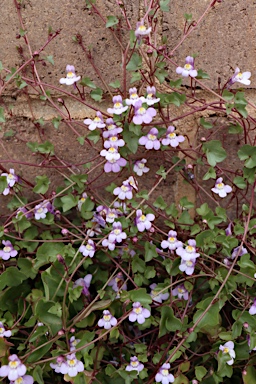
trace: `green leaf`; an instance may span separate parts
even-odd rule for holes
[[[81,146],[83,146],[85,141],[85,137],[80,136],[80,137],[77,138],[77,140]]]
[[[33,373],[33,377],[35,381],[39,384],[44,384],[43,373],[42,368],[38,365],[34,368]]]
[[[256,369],[251,365],[247,365],[246,370],[246,374],[244,374],[242,375],[243,379],[243,383],[246,384],[256,384]]]
[[[10,266],[0,275],[0,290],[2,291],[6,286],[9,287],[15,287],[19,285],[25,280],[28,278],[25,274],[18,270],[18,269],[19,268]]]
[[[120,88],[121,85],[119,80],[116,80],[108,84],[110,86],[113,88],[118,89],[116,88]]]
[[[131,152],[135,154],[137,151],[139,142],[138,141],[138,136],[128,130],[124,130],[123,133],[123,138],[127,146]]]
[[[152,303],[152,299],[150,295],[147,293],[145,288],[138,288],[140,289],[129,291],[128,294],[129,296],[131,301],[136,302],[140,302],[142,306],[143,305],[151,304]]]
[[[83,86],[87,86],[93,89],[97,89],[97,87],[93,81],[88,77],[83,77],[80,83]]]
[[[245,189],[247,185],[247,184],[244,179],[244,178],[240,176],[236,176],[233,180],[233,182],[237,187],[241,189]]]
[[[205,72],[201,69],[200,70],[199,68],[198,73],[196,77],[198,79],[210,79],[210,76]]]
[[[203,180],[207,180],[211,178],[216,179],[216,172],[214,168],[212,167],[211,166],[203,177]]]
[[[167,204],[164,200],[162,196],[159,196],[155,201],[153,204],[153,206],[162,210],[165,210],[167,206]]]
[[[98,88],[95,88],[97,89],[91,91],[90,94],[91,98],[96,101],[101,101],[102,99],[103,92],[102,89]]]
[[[132,84],[136,82],[141,80],[141,73],[137,71],[136,72],[132,72],[131,77],[130,84]]]
[[[159,169],[156,173],[158,175],[159,175],[165,180],[167,175],[166,171],[163,165],[161,165]]]
[[[156,245],[152,244],[148,242],[146,242],[145,245],[145,261],[147,262],[153,259],[154,257],[155,259],[158,255],[156,251]]]
[[[101,136],[101,134],[99,130],[93,130],[95,131],[91,131],[87,136],[87,138],[95,144],[98,142]]]
[[[172,88],[180,88],[180,87],[182,83],[182,79],[179,79],[175,81],[169,80],[169,83]]]
[[[159,337],[161,337],[170,332],[174,332],[181,329],[182,325],[181,321],[174,316],[174,313],[172,308],[167,306],[163,306],[160,310],[161,310],[161,316],[159,328]]]
[[[33,187],[33,192],[37,193],[44,194],[46,193],[49,187],[50,183],[50,181],[47,176],[43,175],[45,176],[36,176],[36,184],[34,188]]]
[[[181,198],[179,202],[180,206],[184,208],[185,209],[190,209],[194,207],[194,204],[192,202],[188,201],[187,197],[182,197],[184,198]]]
[[[158,80],[159,80],[160,84],[162,84],[165,80],[165,79],[168,75],[168,71],[164,69],[158,69],[155,71],[155,75]]]
[[[178,107],[182,105],[186,100],[186,95],[177,93],[178,92],[173,92],[169,94],[160,95],[161,102],[162,104],[162,100],[164,105],[172,104],[176,105]]]
[[[138,255],[135,255],[132,259],[132,269],[133,273],[134,273],[138,272],[143,273],[145,269],[145,264],[144,260],[140,259]]]
[[[118,24],[119,23],[119,19],[115,16],[107,16],[106,28],[108,28],[113,27],[113,26]]]
[[[202,117],[200,120],[200,124],[205,128],[207,129],[211,129],[213,126],[212,124],[208,122]]]
[[[50,328],[53,335],[55,335],[62,327],[62,321],[59,317],[55,315],[50,313],[49,311],[55,304],[54,302],[50,301],[44,301],[44,299],[40,299],[35,305],[35,314],[39,320],[49,327]]]
[[[195,371],[196,379],[200,381],[202,380],[202,379],[207,373],[208,372],[206,368],[202,366],[197,366],[195,367]]]
[[[78,196],[75,196],[69,193],[68,195],[61,197],[61,199],[60,199],[63,204],[63,212],[67,212],[68,211],[72,208],[76,206],[78,206],[77,205],[79,198]]]
[[[52,64],[53,66],[54,64],[54,60],[52,55],[50,55],[46,57],[45,60]]]
[[[57,259],[57,255],[59,254],[63,254],[64,252],[65,247],[63,243],[50,242],[44,243],[37,249],[36,256],[36,262],[34,266],[35,270],[46,264],[55,262]]]
[[[232,125],[232,123],[228,128],[228,133],[233,134],[241,134],[243,132],[243,128],[237,123],[236,125]]]
[[[232,101],[234,97],[234,94],[233,93],[226,90],[224,90],[222,96],[225,100],[226,101]]]
[[[247,144],[246,144],[240,148],[238,152],[238,156],[241,161],[245,161],[245,167],[251,169],[255,167],[256,167],[256,148],[255,146],[251,146]]]
[[[221,142],[218,140],[213,140],[203,144],[203,150],[205,153],[206,154],[208,163],[213,167],[218,163],[223,161],[227,156],[227,154],[225,150],[222,146]]]
[[[160,8],[162,12],[170,12],[169,6],[170,0],[160,0]]]
[[[5,189],[5,187],[6,189],[8,185],[7,182],[7,177],[5,176],[0,176],[0,194],[2,194]]]
[[[192,19],[192,14],[188,14],[186,13],[185,12],[184,17],[189,24],[191,22],[193,18]]]
[[[127,70],[130,71],[136,71],[141,68],[142,64],[142,58],[138,53],[134,52],[129,62],[126,67]]]
[[[0,107],[0,123],[4,123],[6,121],[4,115],[4,108],[2,107]]]

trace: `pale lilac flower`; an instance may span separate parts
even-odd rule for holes
[[[60,370],[62,366],[62,365],[66,365],[66,359],[62,356],[58,356],[56,360],[56,363],[50,363],[51,368],[55,370],[54,371],[57,373],[58,373],[62,372]]]
[[[134,356],[130,358],[130,363],[127,367],[126,365],[126,371],[132,371],[136,370],[138,372],[142,371],[144,368],[144,364],[140,363],[137,357],[135,356]]]
[[[185,248],[185,250],[182,246],[177,248],[176,251],[177,255],[178,255],[184,260],[188,260],[195,259],[200,256],[200,254],[196,252],[196,241],[192,239],[190,239],[189,241],[188,239],[188,244]]]
[[[83,203],[87,200],[86,199],[88,196],[86,192],[85,191],[82,195],[82,196],[79,200],[77,204],[77,208],[79,212],[81,211]]]
[[[18,253],[17,250],[15,250],[11,242],[8,240],[4,241],[3,239],[2,243],[4,246],[5,247],[1,250],[0,251],[0,258],[1,258],[6,261],[7,260],[8,260],[12,257],[16,257]]]
[[[151,27],[147,28],[146,27],[144,24],[144,20],[142,19],[141,21],[137,22],[136,26],[135,35],[136,37],[140,39],[141,38],[150,34],[152,28]]]
[[[148,86],[147,89],[147,95],[145,99],[144,98],[143,102],[147,103],[148,106],[150,106],[154,104],[159,102],[160,100],[160,98],[156,98],[156,89],[153,85],[152,87]]]
[[[32,376],[28,375],[23,375],[25,376],[20,377],[15,380],[11,380],[10,383],[11,384],[33,384],[34,382],[34,380]]]
[[[134,249],[130,249],[129,245],[128,244],[124,244],[119,250],[119,253],[121,257],[125,252],[131,256],[132,257],[134,257],[136,253]]]
[[[123,168],[127,163],[127,162],[124,158],[120,157],[121,158],[117,159],[114,157],[113,157],[107,161],[104,166],[104,171],[107,173],[112,172],[116,173],[120,171],[122,166]]]
[[[174,250],[178,248],[178,247],[182,247],[182,242],[177,240],[177,232],[172,230],[171,229],[168,233],[168,239],[161,242],[161,247],[164,249],[168,248],[170,250]]]
[[[115,247],[116,241],[115,240],[111,240],[111,242],[109,238],[107,238],[102,241],[102,246],[104,247],[108,247],[109,250],[112,251],[116,248]]]
[[[124,290],[125,292],[127,289],[127,285],[124,280],[123,274],[120,271],[118,274],[109,281],[108,286],[111,286],[113,290],[117,293],[116,298],[118,298],[120,297],[120,293]]]
[[[137,93],[137,89],[134,87],[135,88],[130,88],[129,91],[130,98],[128,99],[126,99],[126,104],[130,106],[131,105],[133,105],[134,106],[137,101],[140,100],[143,102],[144,102],[144,97],[139,97]]]
[[[155,377],[155,381],[159,383],[166,384],[173,383],[175,379],[173,375],[170,372],[169,374],[170,364],[168,363],[164,364],[163,364],[157,373]]]
[[[94,214],[94,218],[97,223],[103,227],[105,227],[106,223],[106,217],[109,211],[109,208],[106,206],[101,205],[97,207],[96,210],[97,213]]]
[[[123,106],[122,97],[119,95],[113,97],[113,101],[114,105],[113,108],[109,108],[108,107],[107,112],[111,114],[120,115],[128,109],[128,106]]]
[[[81,361],[77,360],[77,359],[74,353],[71,354],[66,356],[66,362],[65,366],[64,364],[60,366],[60,373],[64,374],[68,374],[68,376],[73,377],[77,376],[78,373],[84,371],[84,365]]]
[[[152,121],[154,116],[156,116],[156,111],[155,109],[151,107],[147,109],[146,108],[142,106],[142,102],[143,101],[139,100],[135,103],[134,108],[133,124],[139,125],[143,123],[147,124],[151,122]]]
[[[211,190],[215,193],[219,195],[219,197],[223,198],[227,196],[227,194],[231,192],[232,190],[232,189],[229,185],[225,185],[222,181],[223,181],[223,178],[221,177],[216,180],[214,188],[211,188]]]
[[[33,213],[28,211],[25,207],[21,207],[17,209],[16,218],[22,217],[25,216],[28,220],[32,218],[33,217]]]
[[[19,179],[17,175],[15,173],[14,169],[9,169],[9,173],[2,173],[1,176],[5,176],[6,178],[7,183],[7,187],[4,189],[3,194],[4,195],[8,195],[10,191],[10,187],[11,189]]]
[[[143,214],[142,213],[142,209],[141,211],[140,209],[136,211],[136,215],[135,222],[139,231],[142,232],[146,229],[148,230],[150,229],[152,225],[151,220],[152,222],[155,218],[155,215],[150,213],[145,215]]]
[[[186,260],[182,259],[179,267],[180,271],[184,272],[188,275],[192,275],[193,274],[196,262],[196,259],[192,259]]]
[[[144,145],[146,149],[153,149],[157,150],[159,149],[161,145],[160,142],[157,137],[158,133],[158,132],[157,128],[153,127],[148,133],[146,136],[142,136],[139,140],[139,144],[142,145]]]
[[[106,121],[106,123],[107,131],[104,131],[103,133],[103,137],[106,138],[111,137],[109,136],[117,135],[123,131],[124,130],[120,127],[117,127],[112,118],[108,118]]]
[[[103,129],[106,125],[104,122],[103,117],[101,113],[102,112],[97,111],[96,113],[96,117],[93,120],[88,118],[84,120],[84,124],[88,125],[89,130],[93,131],[94,130],[97,128]]]
[[[228,366],[229,365],[232,365],[234,363],[234,359],[236,356],[234,349],[234,345],[233,341],[228,341],[230,342],[227,342],[223,345],[221,345],[219,346],[219,350],[221,350],[223,354],[229,354],[229,355],[231,358],[231,360],[227,361]]]
[[[106,215],[106,222],[111,223],[115,222],[114,221],[118,216],[118,211],[115,209],[108,209],[108,211]]]
[[[170,145],[170,146],[175,148],[175,147],[179,146],[179,144],[185,140],[184,136],[180,135],[176,135],[175,131],[175,127],[173,126],[169,126],[166,133],[166,137],[162,139],[162,144],[165,145]]]
[[[114,189],[113,193],[116,197],[117,195],[119,199],[122,200],[128,199],[129,200],[133,198],[132,191],[133,188],[132,187],[127,181],[124,181],[121,187],[118,187]]]
[[[141,303],[140,302],[136,302],[134,303],[133,304],[133,308],[129,316],[129,321],[133,322],[137,321],[139,324],[143,324],[145,321],[145,319],[150,317],[150,311],[147,309],[142,307]]]
[[[6,337],[10,337],[12,334],[11,330],[5,330],[5,328],[2,322],[0,322],[0,338]]]
[[[174,288],[171,292],[173,296],[178,296],[179,300],[180,299],[188,300],[189,294],[184,285],[185,284],[182,284],[178,285],[175,289]]]
[[[54,209],[52,205],[48,200],[44,200],[42,203],[35,206],[34,211],[35,219],[38,220],[46,218],[46,214],[49,213],[47,212],[54,213]]]
[[[134,165],[133,169],[134,171],[138,176],[142,176],[144,174],[142,173],[147,173],[150,169],[144,165],[148,162],[147,161],[146,159],[140,159],[142,160],[137,160]]]
[[[106,158],[107,161],[111,161],[113,159],[118,160],[120,158],[120,154],[118,152],[118,147],[112,146],[107,150],[105,149],[101,150],[100,154],[101,156]]]
[[[113,229],[110,233],[108,238],[110,242],[115,242],[113,241],[120,243],[125,239],[127,238],[127,234],[126,233],[122,231],[122,226],[121,222],[114,222],[113,225]]]
[[[70,351],[74,351],[76,348],[77,344],[81,341],[80,339],[76,339],[75,336],[72,336],[69,341]]]
[[[232,260],[237,257],[237,253],[239,257],[243,256],[244,254],[248,253],[247,249],[244,247],[239,246],[235,248],[234,248],[232,252],[231,257]],[[238,253],[239,251],[239,255]]]
[[[117,325],[117,319],[113,316],[112,315],[109,310],[104,310],[103,313],[103,318],[98,321],[98,326],[100,327],[104,327],[104,329],[110,329],[112,327]]]
[[[181,74],[183,77],[187,77],[189,76],[193,77],[193,78],[197,76],[197,70],[194,69],[194,58],[190,56],[187,56],[185,60],[186,65],[185,63],[184,67],[178,67],[176,68],[176,72],[177,74]]]
[[[92,278],[92,276],[93,275],[89,274],[84,277],[85,278],[80,278],[75,281],[73,285],[73,288],[75,288],[79,286],[83,286],[82,293],[87,296],[90,295],[89,289]]]
[[[251,76],[251,72],[245,72],[241,73],[239,68],[237,67],[234,74],[229,81],[229,86],[230,86],[236,82],[242,83],[242,84],[246,85],[250,85],[251,81],[249,79]]]
[[[76,76],[75,69],[76,68],[72,65],[67,65],[66,68],[66,73],[67,71],[66,78],[61,78],[59,82],[62,84],[71,85],[75,83],[80,80],[81,77],[80,76]]]
[[[226,237],[227,236],[231,236],[232,234],[232,223],[230,222],[228,226],[225,230]]]
[[[22,363],[16,354],[12,354],[14,355],[10,355],[8,359],[9,361],[8,365],[3,365],[0,369],[0,377],[3,377],[8,376],[8,378],[10,381],[14,381],[20,377],[24,376],[26,372],[26,366],[23,364]]]
[[[161,303],[169,298],[169,294],[168,292],[164,293],[158,293],[160,292],[155,290],[155,288],[158,286],[156,285],[158,284],[154,283],[150,285],[151,290],[150,295],[155,302],[160,303]]]
[[[108,149],[112,147],[123,147],[125,144],[124,140],[117,137],[119,136],[111,134],[108,136],[108,140],[104,141],[104,148]]]
[[[256,298],[255,298],[252,305],[249,310],[249,314],[251,315],[255,315],[256,313]]]
[[[91,259],[94,256],[96,249],[95,243],[90,239],[89,239],[86,245],[81,245],[79,249],[79,250],[83,255],[84,256],[89,256]]]

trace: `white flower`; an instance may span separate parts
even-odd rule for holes
[[[168,239],[161,242],[161,247],[164,249],[168,248],[170,250],[175,250],[177,248],[182,247],[182,242],[177,240],[177,232],[172,230],[170,230],[168,234]]]
[[[116,160],[120,159],[120,154],[118,152],[118,148],[112,146],[107,150],[105,149],[101,150],[100,155],[106,158],[106,160],[111,162],[112,160]]]
[[[146,27],[144,24],[144,20],[140,20],[142,21],[137,22],[135,33],[135,36],[138,38],[142,38],[140,37],[146,36],[150,34],[152,28],[151,27],[147,28]]]
[[[96,113],[96,117],[92,120],[88,118],[84,120],[84,124],[89,125],[88,129],[92,131],[95,130],[97,128],[104,128],[106,125],[103,120],[103,118],[101,112],[97,111]]]
[[[227,196],[227,194],[231,192],[232,190],[232,189],[229,185],[225,185],[222,181],[223,181],[223,178],[221,177],[216,180],[214,188],[211,188],[211,190],[215,193],[219,195],[219,197],[223,198]]]
[[[148,309],[141,307],[143,306],[139,303],[141,302],[135,302],[134,304],[133,302],[133,307],[132,311],[129,316],[129,321],[133,322],[137,321],[139,324],[143,324],[145,321],[145,319],[150,317],[150,312]]]
[[[236,356],[234,349],[234,343],[231,341],[228,342],[223,345],[220,345],[219,350],[221,350],[223,354],[229,354],[229,355],[231,358],[231,360],[227,361],[228,366],[229,365],[232,365],[234,363],[234,359]]]
[[[184,77],[188,77],[188,76],[192,77],[196,77],[198,73],[197,70],[194,69],[194,58],[190,56],[187,56],[185,60],[186,65],[185,63],[184,67],[178,67],[176,68],[176,72],[177,74],[181,74]]]
[[[229,85],[235,84],[233,83],[237,82],[241,83],[245,85],[250,85],[251,81],[249,79],[251,76],[251,72],[245,72],[241,73],[239,68],[237,67],[234,74],[231,79],[230,78]]]
[[[147,161],[146,159],[140,159],[142,160],[137,160],[134,165],[134,168],[133,169],[135,173],[139,176],[141,176],[144,174],[142,173],[147,173],[150,169],[144,165],[148,162]]]
[[[155,218],[155,215],[150,213],[146,215],[142,214],[142,210],[138,210],[137,209],[136,214],[135,222],[139,231],[142,232],[146,229],[148,230],[150,229],[152,225],[151,220],[152,222]]]
[[[106,310],[104,310],[103,313],[103,318],[98,321],[98,326],[100,327],[104,327],[104,329],[109,329],[117,324],[117,319],[113,316],[111,315],[110,311]]]
[[[169,373],[170,365],[169,363],[165,363],[167,364],[163,364],[161,368],[159,370],[155,377],[156,382],[161,382],[159,383],[166,384],[173,383],[175,379],[173,375]]]
[[[126,367],[126,371],[132,371],[136,370],[138,372],[142,371],[144,368],[144,364],[143,364],[139,362],[137,357],[135,356],[134,356],[130,358],[130,364]]]
[[[169,298],[169,294],[168,292],[164,293],[160,293],[160,292],[155,290],[155,288],[158,286],[156,285],[158,284],[154,283],[150,285],[151,290],[150,295],[155,302],[160,303],[161,303]]]
[[[95,253],[96,247],[94,243],[91,239],[89,239],[86,245],[81,245],[79,249],[79,250],[83,255],[84,256],[89,256],[91,258],[93,257]]]
[[[76,76],[75,69],[76,68],[72,65],[67,65],[66,68],[66,73],[67,71],[66,78],[61,78],[60,81],[61,84],[71,85],[80,80],[81,77],[80,76]]]
[[[84,365],[81,361],[77,360],[77,359],[74,353],[71,354],[66,356],[67,360],[66,359],[66,364],[62,364],[60,367],[60,373],[64,374],[68,374],[71,377],[76,377],[79,372],[83,372],[84,370]]]

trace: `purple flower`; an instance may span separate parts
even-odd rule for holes
[[[62,356],[58,356],[56,360],[56,363],[50,363],[51,368],[55,370],[54,371],[57,373],[60,373],[61,372],[60,370],[63,365],[66,365],[66,359]]]
[[[81,211],[83,203],[87,200],[86,199],[88,196],[86,192],[85,191],[82,195],[82,196],[79,200],[77,204],[77,208],[79,212]]]
[[[143,101],[139,100],[135,103],[134,108],[134,113],[133,120],[134,124],[139,125],[143,123],[147,124],[151,122],[152,121],[154,116],[156,116],[156,111],[155,109],[151,107],[147,109],[143,107],[142,106],[142,102]]]
[[[227,236],[231,236],[232,234],[232,222],[230,222],[228,226],[225,230],[226,237]]]
[[[141,21],[137,22],[136,26],[135,35],[137,38],[141,38],[150,34],[152,28],[151,27],[147,28],[146,27],[144,24],[144,20],[142,19]]]
[[[133,188],[132,187],[127,180],[125,181],[124,181],[122,186],[114,189],[113,193],[116,197],[117,195],[119,199],[122,200],[128,199],[129,200],[133,198],[132,191]]]
[[[175,127],[173,126],[169,126],[166,133],[166,138],[163,138],[162,140],[162,144],[165,145],[169,145],[175,148],[175,147],[179,146],[179,144],[185,140],[184,136],[180,135],[176,135],[175,131]]]
[[[14,249],[12,244],[9,240],[5,241],[3,239],[2,243],[4,246],[5,247],[1,250],[0,251],[0,258],[2,258],[4,260],[9,260],[11,256],[12,257],[16,257],[18,253],[17,250]]]
[[[150,317],[150,311],[147,309],[142,307],[140,302],[137,302],[133,303],[133,308],[129,316],[129,321],[133,322],[137,321],[139,324],[143,324],[145,321],[145,319]]]
[[[107,138],[112,135],[116,135],[122,132],[124,130],[120,127],[117,127],[115,124],[113,119],[112,118],[108,118],[106,121],[107,129],[108,130],[103,132],[103,137],[106,138]]]
[[[176,72],[177,74],[181,74],[184,77],[189,77],[187,76],[195,77],[198,75],[197,70],[194,69],[194,58],[190,56],[187,56],[185,60],[186,65],[185,63],[184,67],[178,67],[176,68]]]
[[[89,289],[92,278],[92,276],[93,275],[89,274],[84,277],[85,278],[80,278],[75,281],[73,287],[74,288],[78,287],[79,286],[83,286],[82,293],[87,296],[90,295]]]
[[[100,327],[104,327],[104,329],[110,329],[112,327],[117,325],[117,319],[113,316],[112,315],[109,310],[104,310],[103,313],[103,318],[98,321],[98,326]]]
[[[110,233],[108,238],[110,242],[115,242],[113,241],[120,243],[125,239],[127,238],[127,237],[126,233],[122,231],[122,226],[121,222],[114,222],[113,225],[113,229]]]
[[[75,350],[77,345],[80,341],[80,339],[76,339],[75,336],[72,336],[69,341],[70,351],[71,351]]]
[[[36,205],[34,209],[35,219],[38,220],[46,218],[46,214],[49,212],[53,214],[54,213],[54,209],[52,205],[48,200],[44,200],[41,204]]]
[[[18,378],[18,379],[10,381],[10,384],[33,384],[34,382],[34,380],[32,376],[28,375],[24,375],[24,376]]]
[[[10,188],[12,188],[18,180],[19,179],[17,175],[15,173],[14,169],[9,169],[9,174],[7,173],[2,173],[1,176],[6,176],[7,186],[4,190],[3,193],[3,195],[8,195],[10,191]]]
[[[10,381],[14,381],[20,377],[24,376],[26,372],[26,366],[23,364],[22,364],[20,360],[16,354],[12,354],[14,355],[9,356],[8,361],[9,359],[9,364],[7,365],[3,365],[0,369],[0,377],[3,377],[8,376],[8,378]]]
[[[103,120],[103,116],[102,116],[101,112],[97,111],[96,114],[97,116],[92,120],[88,118],[84,120],[84,124],[89,125],[88,129],[92,131],[95,130],[97,128],[103,129],[106,125]]]
[[[106,215],[106,222],[111,223],[113,223],[116,218],[118,217],[118,213],[116,209],[108,209],[108,211]]]
[[[91,239],[89,239],[86,245],[82,245],[80,246],[79,250],[83,255],[84,256],[89,256],[91,259],[94,255],[96,250],[96,247],[94,243]]]
[[[12,334],[13,333],[9,330],[5,330],[5,328],[2,322],[0,322],[0,338],[6,337],[10,337]]]
[[[231,256],[231,258],[232,260],[236,258],[237,257],[237,253],[239,258],[240,257],[247,253],[248,253],[247,249],[244,247],[240,245],[240,246],[237,247],[233,249]],[[238,253],[239,252],[239,255]]]
[[[60,373],[64,374],[68,374],[71,377],[76,377],[79,372],[83,372],[84,370],[84,365],[81,361],[77,360],[77,359],[74,353],[71,354],[66,356],[66,364],[62,364],[60,367]]]
[[[155,288],[158,286],[156,285],[158,284],[154,283],[150,285],[151,290],[150,295],[155,302],[160,303],[161,303],[169,298],[169,293],[158,293],[160,292],[155,290]]]
[[[126,104],[130,106],[131,105],[133,105],[134,106],[137,101],[140,100],[143,102],[144,101],[144,97],[139,97],[137,93],[137,89],[134,87],[135,88],[130,88],[129,90],[130,98],[128,99],[126,99]]]
[[[160,383],[165,384],[173,383],[175,379],[173,375],[169,373],[170,365],[171,364],[167,363],[165,365],[164,363],[157,373],[155,377],[155,381]]]
[[[132,371],[136,370],[138,372],[142,371],[144,368],[144,364],[143,364],[139,362],[137,357],[135,356],[134,356],[130,358],[130,364],[126,367],[126,371]]]
[[[127,289],[127,285],[124,280],[124,278],[121,272],[119,272],[114,278],[109,281],[108,286],[111,286],[114,291],[117,292],[116,298],[118,298],[120,297],[120,293],[124,290],[126,291]]]
[[[153,127],[148,133],[146,136],[142,136],[139,140],[139,144],[142,145],[144,145],[146,149],[153,149],[157,150],[159,149],[161,145],[159,140],[157,138],[158,132],[157,128]]]
[[[113,108],[109,108],[108,107],[107,112],[111,114],[120,115],[128,109],[128,106],[123,106],[122,97],[119,95],[113,97],[113,101],[114,105]]]
[[[249,79],[251,76],[251,72],[245,72],[241,73],[239,68],[237,67],[234,74],[229,81],[228,85],[230,86],[236,82],[242,83],[242,84],[246,85],[250,85],[251,81]]]
[[[61,78],[59,82],[62,84],[71,85],[80,80],[81,77],[80,76],[76,76],[75,69],[76,68],[72,65],[67,65],[66,68],[66,73],[67,71],[66,78]]]
[[[107,161],[104,166],[104,171],[107,173],[112,172],[116,173],[120,171],[122,166],[123,168],[127,163],[127,162],[124,158],[120,157],[119,160],[113,157]]]
[[[135,222],[139,231],[142,232],[146,229],[148,230],[150,229],[152,225],[151,220],[152,222],[155,218],[155,215],[150,213],[146,215],[142,214],[142,210],[138,210],[137,209],[136,214]]]
[[[108,149],[112,147],[122,147],[126,144],[125,143],[123,139],[119,139],[117,135],[113,135],[112,132],[108,137],[108,141],[107,139],[104,143],[104,148]]]
[[[181,284],[176,287],[176,288],[171,291],[173,292],[171,292],[173,296],[178,296],[179,300],[180,299],[188,300],[189,294],[184,285],[185,284]]]
[[[104,247],[108,247],[109,250],[112,251],[116,248],[115,247],[116,241],[114,240],[110,241],[109,237],[107,240],[107,238],[102,241],[102,246]]]
[[[190,239],[189,241],[188,239],[188,244],[185,248],[185,249],[182,247],[178,247],[176,250],[177,255],[178,255],[184,260],[188,260],[195,259],[200,256],[200,254],[196,252],[196,241],[192,239]]]
[[[255,315],[256,313],[256,298],[255,298],[252,305],[249,310],[249,314],[251,315]]]
[[[153,85],[152,87],[148,86],[147,89],[147,95],[145,99],[144,98],[143,102],[147,103],[148,106],[150,106],[154,104],[159,102],[160,100],[160,98],[156,98],[156,89]]]
[[[234,349],[234,345],[233,341],[228,341],[230,342],[227,342],[223,345],[221,345],[219,346],[219,350],[221,350],[223,354],[229,354],[229,355],[231,358],[231,360],[227,361],[228,366],[229,365],[232,365],[234,363],[234,359],[236,356]]]
[[[33,217],[33,213],[28,211],[25,207],[22,207],[18,208],[16,215],[16,219],[17,218],[25,216],[27,219],[31,219]]]
[[[180,271],[184,272],[188,275],[192,275],[193,274],[196,262],[196,259],[192,259],[186,260],[182,259],[179,267]]]
[[[133,169],[134,171],[138,176],[142,176],[144,174],[142,173],[147,173],[150,169],[144,165],[148,162],[147,161],[146,159],[140,159],[142,160],[137,160],[134,165]]]
[[[170,250],[175,250],[177,248],[182,247],[182,242],[177,240],[177,232],[172,230],[170,230],[168,234],[168,239],[161,242],[161,247],[164,249],[168,248]]]
[[[100,154],[101,156],[106,158],[107,161],[111,161],[113,159],[118,160],[120,158],[120,154],[118,152],[118,147],[114,146],[110,146],[108,150],[105,149],[101,150]]]
[[[227,194],[231,192],[232,190],[232,189],[229,185],[225,185],[222,181],[223,181],[223,178],[221,177],[216,180],[214,188],[211,188],[211,190],[215,193],[219,195],[219,197],[223,198],[227,196]]]

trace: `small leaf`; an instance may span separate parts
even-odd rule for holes
[[[107,16],[106,28],[108,28],[113,27],[113,26],[118,24],[119,22],[118,18],[115,16]]]
[[[116,88],[120,88],[121,85],[119,80],[116,80],[108,84],[110,86],[116,89]]]
[[[141,68],[142,64],[142,58],[138,53],[134,52],[129,62],[126,67],[127,70],[130,71],[135,71]]]
[[[200,120],[200,124],[205,128],[207,129],[211,129],[213,126],[212,124],[208,122],[202,117]]]
[[[0,123],[4,123],[6,121],[4,115],[4,108],[2,107],[0,107]]]
[[[205,153],[207,157],[208,163],[213,167],[218,163],[223,161],[227,156],[227,154],[225,150],[222,146],[221,142],[218,140],[213,140],[203,144],[203,150]]]
[[[93,100],[97,101],[101,101],[103,93],[102,89],[98,88],[96,88],[96,89],[90,92],[90,95]]]
[[[83,86],[87,86],[93,89],[96,89],[97,87],[91,79],[87,77],[83,77],[80,83]]]
[[[198,73],[196,77],[198,79],[210,79],[210,76],[205,72],[201,69],[200,70],[199,68]]]
[[[47,191],[49,187],[50,183],[50,181],[47,176],[43,175],[45,176],[36,176],[36,184],[33,190],[36,193],[45,194]]]
[[[245,189],[247,185],[247,184],[244,179],[244,178],[240,176],[236,176],[233,180],[233,183],[240,189]]]
[[[50,55],[46,57],[45,60],[52,64],[53,66],[54,64],[54,60],[52,55]]]
[[[170,12],[169,6],[170,0],[160,0],[160,8],[162,12]]]

